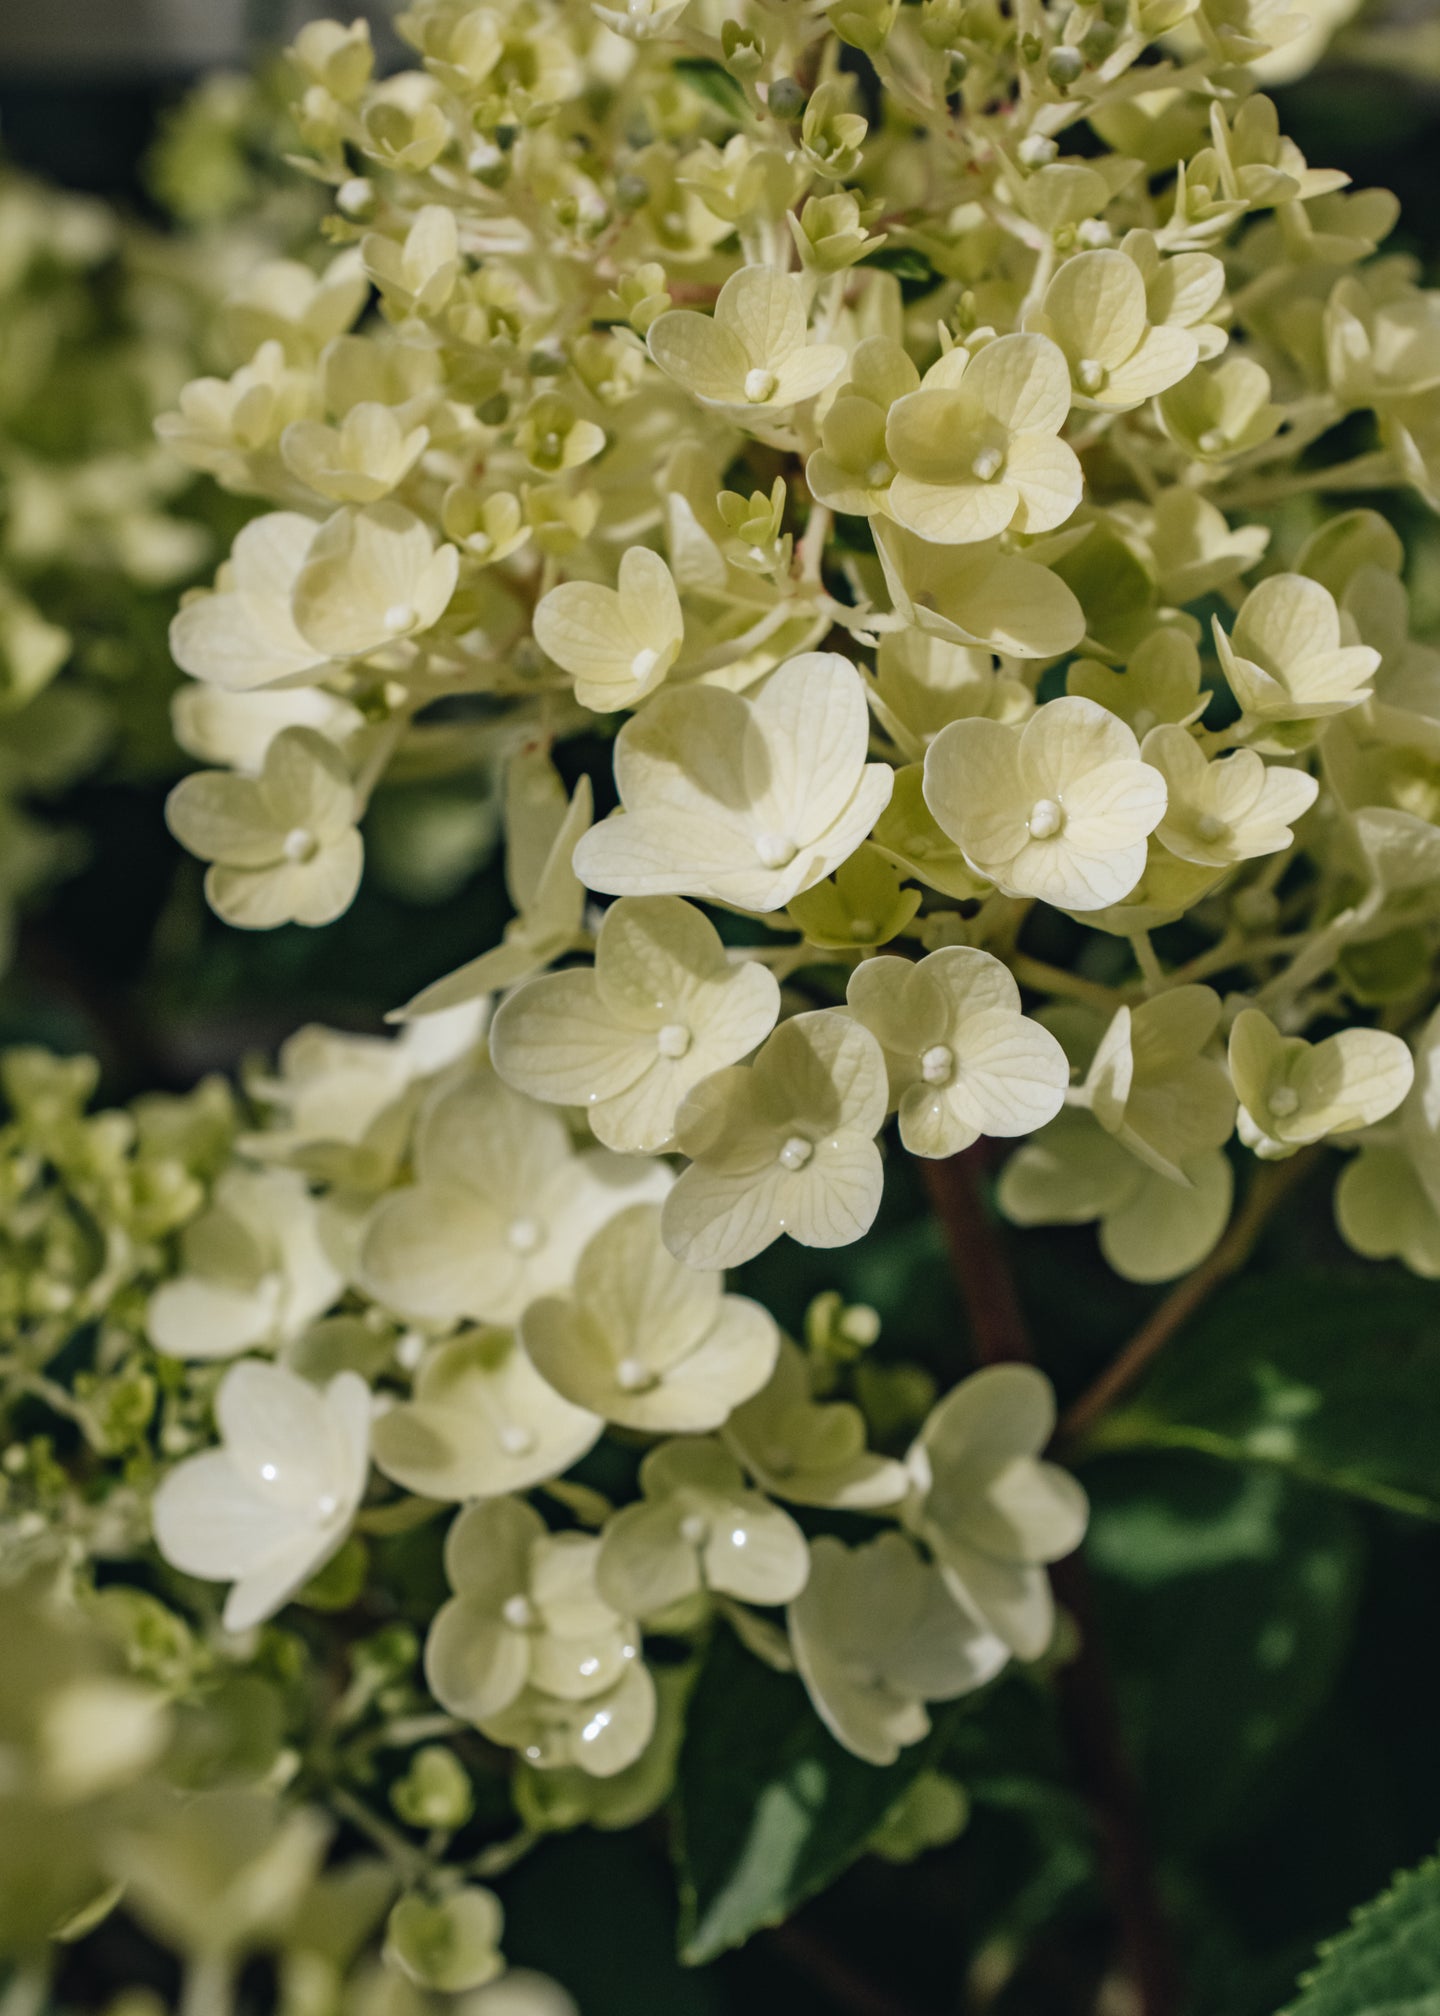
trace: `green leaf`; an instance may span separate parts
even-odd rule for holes
[[[1356,1913],[1349,1929],[1321,1948],[1317,1967],[1301,1979],[1301,1996],[1284,2011],[1282,2016],[1440,2016],[1440,1859],[1432,1859],[1396,1877],[1391,1888]]]
[[[1274,1466],[1296,1477],[1418,1517],[1440,1520],[1440,1293],[1434,1285],[1387,1272],[1337,1273],[1318,1270],[1257,1276],[1229,1288],[1169,1346],[1133,1399],[1099,1424],[1086,1445],[1091,1453],[1129,1448],[1187,1447],[1234,1461]]]
[[[1331,1694],[1351,1636],[1362,1561],[1358,1521],[1353,1507],[1277,1473],[1171,1454],[1131,1457],[1097,1466],[1092,1475],[1092,1521],[1087,1541],[1103,1636],[1115,1674],[1129,1745],[1160,1840],[1190,1847],[1254,1828],[1261,1803],[1285,1790],[1284,1761]]]
[[[744,91],[721,65],[703,58],[682,58],[673,64],[675,74],[732,120],[742,122],[748,117],[749,109]]]
[[[823,1727],[798,1680],[762,1665],[725,1632],[716,1637],[691,1704],[678,1773],[681,1959],[697,1966],[746,1941],[756,1930],[783,1922],[801,1903],[830,1884],[854,1861],[897,1800],[922,1770],[936,1764],[957,1709],[938,1711],[932,1734],[887,1768],[869,1765],[844,1750]]]

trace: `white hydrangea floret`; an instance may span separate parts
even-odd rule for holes
[[[547,1297],[531,1303],[522,1318],[521,1335],[528,1355],[548,1383],[574,1403],[620,1425],[650,1433],[691,1433],[720,1426],[734,1409],[763,1387],[774,1369],[780,1335],[770,1314],[750,1299],[723,1293],[723,1277],[686,1266],[671,1255],[661,1240],[659,1208],[637,1204],[609,1222],[583,1249],[570,1298]]]
[[[867,762],[869,719],[862,679],[850,661],[832,653],[806,653],[778,668],[755,699],[704,685],[662,692],[620,731],[613,764],[622,810],[585,834],[575,850],[574,867],[589,888],[613,895],[689,894],[760,912],[777,911],[844,861],[865,840],[888,800],[893,775],[888,765]]]
[[[156,1544],[171,1566],[202,1579],[233,1583],[222,1614],[226,1630],[242,1631],[273,1615],[338,1550],[348,1532],[368,1477],[371,1397],[365,1382],[354,1372],[340,1372],[322,1392],[283,1367],[245,1359],[228,1370],[216,1394],[215,1413],[222,1446],[182,1461],[159,1482],[151,1508]]]
[[[561,1117],[523,1097],[491,1074],[448,1092],[421,1119],[414,1147],[415,1183],[384,1195],[370,1216],[362,1243],[360,1267],[365,1286],[383,1303],[412,1318],[448,1321],[463,1318],[500,1323],[512,1322],[535,1297],[567,1288],[580,1253],[591,1234],[628,1204],[662,1198],[672,1179],[664,1164],[592,1149],[576,1155]]]
[[[708,1436],[666,1441],[648,1453],[640,1468],[641,1499],[613,1515],[601,1537],[596,1583],[611,1605],[643,1619],[655,1617],[708,1591],[766,1607],[791,1601],[803,1587],[808,1573],[808,1544],[795,1520],[761,1493],[747,1487],[739,1463]]]
[[[748,1066],[734,1066],[701,1082],[687,1097],[677,1118],[676,1145],[691,1161],[663,1206],[662,1229],[669,1249],[695,1268],[738,1266],[787,1233],[802,1245],[829,1247],[852,1243],[868,1229],[878,1211],[884,1178],[875,1139],[889,1103],[884,1055],[870,1032],[840,1012],[818,1009],[784,1022]]]
[[[915,963],[891,956],[868,959],[855,969],[846,992],[849,1009],[876,1037],[885,1053],[891,1104],[898,1108],[901,1140],[911,1153],[936,1158],[958,1153],[982,1135],[1010,1136],[1032,1132],[1052,1119],[1063,1104],[1070,1070],[1063,1048],[1048,1030],[1021,1014],[1019,989],[1008,969],[991,955],[969,947],[946,947]]]
[[[810,1579],[787,1613],[796,1666],[819,1716],[845,1749],[877,1766],[894,1764],[902,1749],[923,1739],[931,1727],[926,1702],[956,1699],[986,1684],[1004,1667],[1009,1655],[1005,1644],[955,1601],[937,1568],[923,1561],[908,1538],[893,1531],[855,1549],[827,1536],[812,1542]]]
[[[652,1152],[669,1146],[680,1101],[700,1079],[746,1056],[773,1028],[780,1006],[779,986],[769,969],[755,961],[730,961],[718,934],[703,914],[677,897],[623,897],[606,912],[598,933],[593,968],[577,967],[533,980],[502,1004],[491,1031],[491,1055],[502,1078],[534,1098],[583,1107],[596,1137],[615,1150]]]
[[[955,841],[974,870],[1011,896],[1038,897],[1060,908],[1079,911],[1101,909],[1122,899],[1140,880],[1146,861],[1146,840],[1165,814],[1166,786],[1160,772],[1142,761],[1134,731],[1095,701],[1064,695],[1039,708],[1022,727],[979,718],[952,722],[931,744],[925,763],[925,800],[940,826]]]
[[[684,640],[684,621],[674,581],[664,559],[646,547],[632,546],[621,556],[617,589],[586,581],[563,582],[542,599],[535,612],[534,634],[543,651],[576,680],[575,693],[581,705],[600,713],[631,707],[658,688],[673,665]]]
[[[1018,1656],[1034,1660],[1046,1650],[1053,1632],[1054,1606],[1044,1566],[1074,1551],[1083,1537],[1088,1516],[1085,1493],[1069,1473],[1039,1458],[1055,1426],[1054,1396],[1048,1380],[1033,1366],[1010,1364],[985,1367],[957,1385],[933,1409],[906,1460],[915,1486],[903,1516],[932,1549],[952,1593]]]
[[[1263,1012],[1254,1008],[1241,1011],[1230,1032],[1229,1067],[1240,1104],[1239,1133],[1261,1159],[1284,1159],[1308,1143],[1352,1131],[1384,1119],[1404,1101],[1414,1078],[1414,1059],[1403,1040],[1385,1031],[1360,1027],[1342,1030],[1318,1043],[1283,1035]]]

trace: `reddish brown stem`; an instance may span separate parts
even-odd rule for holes
[[[1248,1260],[1262,1232],[1277,1208],[1313,1167],[1321,1151],[1317,1145],[1288,1160],[1261,1165],[1243,1205],[1224,1236],[1202,1264],[1180,1280],[1122,1350],[1062,1417],[1057,1438],[1066,1446],[1082,1437],[1131,1387],[1163,1347],[1223,1282],[1237,1272]]]
[[[1057,1671],[1057,1688],[1062,1729],[1077,1782],[1091,1809],[1099,1833],[1105,1881],[1142,2016],[1173,2016],[1181,2002],[1180,1980],[1167,1923],[1158,1892],[1138,1790],[1124,1745],[1109,1675],[1095,1619],[1090,1580],[1083,1557],[1077,1554],[1051,1570],[1057,1598],[1075,1619],[1079,1632],[1079,1652]],[[980,1186],[979,1145],[957,1156],[923,1165],[931,1198],[947,1239],[953,1269],[967,1313],[977,1356],[985,1363],[1034,1360],[1029,1335],[1000,1230],[990,1216]]]
[[[842,1957],[799,1920],[792,1920],[772,1931],[771,1939],[785,1957],[828,1995],[836,2007],[854,2016],[916,2016],[916,2012],[896,1998],[889,1990],[856,1973]]]

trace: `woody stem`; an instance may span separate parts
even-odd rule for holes
[[[1287,1160],[1261,1165],[1240,1211],[1207,1260],[1178,1282],[1117,1356],[1061,1418],[1057,1439],[1067,1447],[1080,1440],[1133,1384],[1170,1339],[1222,1283],[1248,1260],[1266,1224],[1287,1196],[1315,1165],[1321,1151],[1317,1144]]]
[[[1079,1627],[1079,1650],[1056,1674],[1060,1719],[1071,1765],[1097,1826],[1106,1886],[1141,2016],[1174,2016],[1181,2003],[1180,1980],[1169,1929],[1159,1896],[1139,1794],[1125,1748],[1108,1669],[1096,1623],[1090,1581],[1083,1555],[1077,1554],[1051,1571],[1056,1593]],[[977,1357],[985,1364],[1034,1361],[1029,1334],[1002,1238],[982,1196],[979,1145],[954,1157],[921,1163],[933,1206],[947,1240],[952,1268],[967,1314]]]

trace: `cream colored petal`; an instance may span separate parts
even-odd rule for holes
[[[486,1074],[458,1087],[429,1108],[416,1132],[415,1165],[423,1181],[467,1188],[507,1217],[532,1206],[541,1190],[571,1160],[569,1138],[562,1120],[515,1091],[497,1077]]]
[[[777,383],[771,402],[777,406],[791,406],[817,396],[838,378],[849,361],[847,352],[838,345],[809,344],[785,357],[776,368]]]
[[[1128,1280],[1158,1282],[1173,1279],[1198,1265],[1217,1243],[1229,1219],[1233,1190],[1233,1171],[1222,1150],[1186,1161],[1185,1170],[1191,1187],[1183,1187],[1147,1170],[1142,1170],[1142,1183],[1131,1203],[1103,1218],[1100,1236],[1101,1250],[1111,1266]]]
[[[777,1164],[753,1177],[734,1175],[696,1163],[684,1171],[663,1206],[662,1231],[669,1250],[691,1267],[716,1270],[740,1265],[768,1247],[785,1229],[782,1195],[784,1171]]]
[[[183,1461],[161,1479],[153,1498],[151,1517],[156,1543],[163,1558],[182,1572],[208,1580],[228,1581],[249,1573],[292,1541],[297,1529],[293,1510],[260,1497],[249,1487],[223,1450],[212,1450]]]
[[[498,1073],[510,1086],[535,1099],[590,1108],[629,1089],[653,1064],[658,1053],[654,1034],[618,1023],[602,1007],[593,970],[576,968],[532,980],[501,1004],[490,1029],[490,1055]]]
[[[410,1317],[446,1321],[466,1317],[484,1320],[512,1305],[520,1272],[517,1259],[505,1246],[503,1222],[467,1190],[423,1182],[382,1198],[368,1221],[362,1242],[359,1275],[367,1290],[383,1304]]]
[[[980,1619],[1017,1657],[1029,1660],[1041,1658],[1049,1646],[1054,1631],[1054,1605],[1047,1576],[1042,1568],[996,1561],[972,1548],[947,1548],[941,1559],[942,1572],[956,1599]]]
[[[1006,460],[1005,478],[1019,496],[1013,522],[1017,532],[1033,535],[1052,530],[1066,523],[1082,499],[1084,484],[1080,463],[1073,450],[1064,442],[1044,433],[1022,435],[1012,443]]]
[[[1195,367],[1200,351],[1195,337],[1189,330],[1164,325],[1148,328],[1129,358],[1111,369],[1097,402],[1108,408],[1133,407],[1178,383]]]
[[[987,483],[976,480],[937,484],[901,474],[894,479],[887,494],[888,509],[898,522],[920,537],[941,545],[973,544],[993,538],[1009,527],[1020,503],[1020,492],[1007,475]]]
[[[424,1668],[427,1687],[445,1710],[474,1724],[502,1712],[519,1696],[529,1674],[529,1649],[524,1633],[512,1629],[475,1597],[461,1596],[442,1605],[425,1640]]]
[[[1064,355],[1056,344],[1043,335],[1025,333],[1003,336],[981,348],[966,369],[965,391],[1013,433],[1033,431],[1043,434],[1057,434],[1069,414],[1071,402],[1070,378]]]
[[[149,1300],[146,1311],[146,1333],[155,1348],[166,1355],[195,1360],[221,1359],[272,1341],[276,1312],[275,1283],[262,1283],[259,1289],[250,1291],[185,1275],[161,1285]]]
[[[1048,287],[1043,306],[1072,359],[1093,359],[1111,370],[1132,355],[1146,328],[1145,284],[1136,265],[1121,251],[1099,250],[1080,253],[1063,263]]]
[[[1067,792],[1101,766],[1139,758],[1139,746],[1129,725],[1094,702],[1075,696],[1063,696],[1039,708],[1025,725],[1020,736],[1020,765],[1026,789],[1033,797],[1045,796],[1068,803]]]
[[[671,310],[658,317],[648,331],[647,342],[651,357],[665,374],[696,397],[718,403],[734,402],[743,398],[744,381],[751,364],[744,344],[733,331],[692,310]]]
[[[924,798],[940,827],[982,869],[1010,861],[1028,838],[1026,822],[1033,798],[1021,773],[1020,731],[1002,723],[975,718],[953,722],[933,740],[924,766]]]
[[[293,872],[293,894],[290,900],[294,921],[302,925],[317,927],[333,922],[349,908],[359,890],[363,874],[364,850],[360,833],[352,828],[319,852],[312,862],[297,865]]]
[[[863,683],[854,665],[836,654],[813,652],[791,659],[773,674],[752,707],[753,732],[746,737],[743,750],[746,811],[755,831],[773,834],[797,847],[816,840],[846,812],[865,766],[870,718]]]
[[[608,1602],[624,1614],[642,1619],[660,1614],[699,1592],[704,1583],[699,1553],[679,1531],[686,1509],[677,1500],[628,1504],[608,1522],[602,1538],[597,1581]]]
[[[282,835],[299,828],[319,839],[336,839],[353,825],[355,788],[344,756],[334,743],[310,728],[296,727],[283,730],[267,747],[259,783],[268,814]]]
[[[227,1458],[251,1491],[268,1503],[310,1514],[323,1496],[335,1489],[344,1465],[344,1454],[317,1388],[284,1368],[249,1358],[232,1367],[216,1392],[215,1421],[226,1447]]]
[[[715,325],[734,332],[744,347],[749,364],[773,364],[806,342],[805,293],[798,277],[779,273],[769,266],[757,265],[742,268],[726,281],[716,302]]]
[[[173,834],[189,851],[204,859],[243,869],[266,868],[283,857],[284,830],[277,831],[257,780],[204,771],[185,778],[172,789],[166,802],[166,820]]]
[[[1080,1224],[1122,1209],[1139,1190],[1144,1169],[1085,1112],[1066,1109],[1043,1132],[1012,1155],[1002,1171],[997,1200],[1005,1217],[1023,1226],[1063,1223]]]
[[[427,1359],[413,1401],[395,1406],[377,1418],[372,1431],[376,1466],[416,1495],[448,1499],[498,1497],[562,1474],[592,1446],[603,1428],[599,1417],[568,1402],[543,1380],[522,1350],[503,1332],[470,1333],[435,1349]]]

